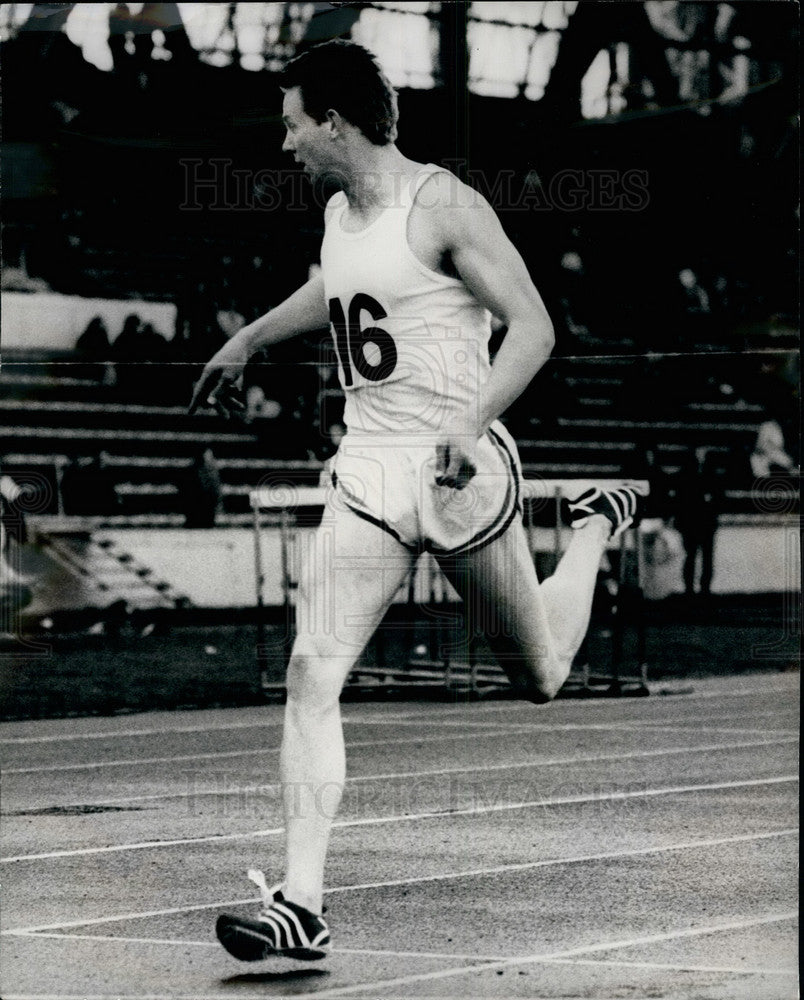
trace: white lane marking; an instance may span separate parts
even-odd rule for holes
[[[689,696],[696,700],[700,699],[731,698],[759,695],[772,696],[788,693],[792,690],[798,690],[800,684],[797,676],[791,676],[790,682],[776,686],[744,688],[732,690],[727,687],[714,690],[694,690]],[[664,683],[672,685],[672,681],[668,680]],[[677,683],[684,683],[682,678]],[[667,697],[681,697],[672,695]]]
[[[629,961],[620,961],[600,959],[560,958],[542,960],[543,964],[581,965],[586,966],[613,967],[689,972],[723,973],[790,977],[798,975],[798,969],[781,969],[758,967],[716,966]]]
[[[119,759],[110,761],[95,761],[86,763],[64,764],[55,764],[15,768],[3,768],[3,776],[19,774],[38,774],[85,770],[95,770],[99,768],[199,760],[223,759],[278,752],[278,748],[267,748],[262,748],[232,751],[197,753],[186,755],[174,755],[162,757]]]
[[[171,939],[140,937],[49,932],[14,933],[13,937],[24,938],[73,941],[80,940],[114,943],[184,946],[220,949],[221,945],[216,941],[198,941],[186,939]],[[401,951],[386,949],[337,948],[333,949],[333,956],[342,955],[364,955],[409,958],[437,959],[493,962],[503,960],[509,956],[493,955],[485,956],[480,954],[464,955],[456,953],[421,951]]]
[[[358,775],[347,778],[347,784],[372,781],[385,781],[406,778],[431,777],[462,773],[478,774],[497,771],[612,761],[617,761],[740,749],[750,749],[769,746],[779,746],[798,743],[798,734],[778,739],[728,743],[716,743],[690,747],[678,747],[600,755],[582,755],[528,760],[517,763],[496,764],[367,775]],[[226,785],[220,788],[196,789],[183,792],[172,792],[85,801],[78,803],[58,804],[54,806],[30,805],[12,810],[7,801],[5,810],[6,818],[17,813],[44,808],[74,808],[181,799],[266,793],[280,788],[279,783],[242,786]]]
[[[84,770],[93,770],[97,768],[214,759],[222,759],[280,752],[278,747],[237,750],[146,758],[135,758],[107,761],[98,761],[83,763],[48,765],[23,768],[7,768],[3,770],[4,776],[15,774],[45,773]],[[428,743],[452,740],[473,739],[503,735],[515,735],[521,732],[519,728],[506,727],[490,731],[478,732],[463,732],[433,735],[423,735],[409,738],[354,741],[347,743],[347,748],[361,748],[365,747]]]
[[[283,725],[281,716],[274,719],[265,719],[218,724],[173,727],[168,723],[162,727],[92,731],[72,733],[36,734],[29,736],[7,737],[0,738],[0,745],[32,744],[97,739],[118,739],[130,737],[169,735],[173,733],[182,733],[186,734],[234,731]],[[414,724],[421,719],[432,719],[442,723],[446,714],[453,718],[456,713],[448,706],[438,705],[429,711],[413,710],[397,713],[344,715],[344,724],[373,724],[400,723]],[[490,714],[478,711],[482,708],[496,709],[496,705],[476,705],[466,705],[466,711],[481,714]],[[514,703],[516,708],[533,710],[533,705]],[[488,723],[478,720],[478,725],[495,725],[492,718]],[[0,727],[15,725],[7,722],[0,723]],[[274,706],[266,706],[261,711],[268,711]],[[202,714],[204,710],[197,710],[194,715]],[[463,724],[464,719],[450,724]]]
[[[598,731],[649,732],[662,729],[685,729],[692,723],[712,721],[711,715],[666,721],[638,720],[604,723],[592,723],[542,724],[537,721],[525,723],[508,723],[502,728],[479,732],[464,732],[468,728],[462,723],[455,725],[462,731],[457,734],[422,735],[392,739],[354,741],[347,743],[347,748],[396,745],[454,739],[491,737],[499,735],[513,735],[531,731],[541,733]],[[260,747],[238,750],[209,752],[146,758],[132,758],[63,764],[51,764],[2,769],[5,775],[74,771],[121,766],[241,757],[265,753],[279,753],[276,747]],[[767,735],[797,735],[797,730],[750,729],[738,728],[719,729],[708,727],[698,727],[698,731],[746,734],[757,732]],[[780,715],[795,713],[793,709],[766,714],[777,719]],[[762,717],[763,713],[746,715],[752,719]],[[730,716],[734,720],[742,716]]]
[[[405,718],[412,719],[430,719],[474,713],[486,715],[501,713],[509,715],[514,711],[519,714],[540,712],[532,704],[519,700],[481,703],[469,706],[442,706],[439,715],[429,711],[410,712]],[[644,712],[667,711],[673,708],[691,708],[698,699],[726,696],[726,692],[696,694],[689,695],[685,702],[660,697],[639,700],[641,715],[635,718],[618,719],[620,724],[662,722],[661,718],[646,718]],[[559,698],[551,704],[550,710],[554,712],[601,710],[611,711],[613,706],[611,699],[583,700]],[[797,706],[758,712],[744,711],[738,714],[726,710],[722,715],[723,720],[738,718],[775,717],[779,714],[799,712]],[[775,697],[792,693],[786,690],[764,692]],[[617,706],[626,710],[631,707],[620,700]],[[712,713],[699,717],[704,720],[713,719]],[[749,693],[762,693],[758,689]]]
[[[437,874],[332,887],[326,888],[326,895],[397,887],[503,874],[571,864],[578,864],[686,850],[701,849],[794,836],[798,834],[798,827],[752,834],[738,834],[723,838],[681,842],[669,845],[626,849],[614,852],[580,855]],[[129,913],[105,917],[75,920],[61,923],[9,929],[1,933],[5,935],[31,935],[49,931],[113,923],[122,921],[252,904],[260,901],[259,896],[240,899]]]
[[[582,804],[593,802],[616,801],[704,791],[711,791],[799,782],[798,775],[784,775],[770,778],[681,786],[675,786],[593,795],[572,796],[516,802],[497,803],[493,805],[460,809],[435,810],[419,813],[373,817],[366,819],[335,821],[331,829],[341,829],[434,819],[497,813],[552,806]],[[126,843],[100,847],[84,848],[2,857],[0,863],[10,863],[84,856],[205,843],[220,843],[274,836],[284,834],[284,826],[260,830],[230,834],[217,834],[200,837]]]
[[[758,967],[721,966],[572,958],[546,958],[541,960],[542,964],[551,964],[693,972],[721,973],[791,977],[798,975],[798,970]],[[199,941],[184,939],[173,939],[47,932],[14,935],[35,939],[102,942],[121,944],[137,944],[198,947],[219,950],[220,944],[215,941]],[[450,953],[444,952],[348,948],[339,948],[333,950],[333,958],[342,955],[353,955],[404,958],[438,959],[473,962],[494,962],[507,961],[511,956]]]
[[[0,745],[21,745],[42,744],[83,740],[120,739],[132,737],[161,736],[169,736],[175,734],[206,734],[254,729],[267,729],[283,725],[283,718],[253,722],[244,722],[220,725],[111,731],[0,738]],[[405,726],[420,726],[422,721],[403,715],[398,717],[365,717],[356,716],[343,718],[343,725],[368,726],[390,725]],[[444,720],[431,716],[438,724],[452,727],[457,726],[470,725],[482,727],[499,725],[492,719],[486,721],[478,720],[474,721]]]
[[[226,732],[282,725],[282,718],[273,720],[249,721],[225,724],[214,724],[206,726],[188,726],[92,731],[77,733],[49,734],[0,738],[0,745],[19,745],[42,744],[83,740],[116,739],[161,735]]]
[[[464,965],[389,979],[321,990],[313,993],[295,994],[295,1000],[309,1000],[347,995],[376,990],[376,995],[387,996],[389,989],[414,983],[429,982],[480,972],[487,972],[542,962],[549,959],[569,958],[574,956],[647,945],[741,929],[788,920],[798,915],[794,912],[789,912],[723,922],[702,927],[687,928],[664,933],[617,940],[555,952],[539,954],[468,966]]]
[[[449,960],[450,953],[419,951],[399,951],[383,949],[356,949],[335,947],[332,953],[336,956],[341,954],[350,955],[361,955],[408,958],[437,959],[444,959]],[[464,955],[455,952],[454,956],[456,960],[492,962],[501,960],[506,956]]]
[[[756,728],[731,727],[725,728],[695,725],[693,730],[697,733],[731,735],[735,734],[750,735],[757,733],[782,737],[793,736],[797,738],[799,734],[798,729],[776,729],[768,727]],[[682,732],[689,730],[693,726],[677,724],[670,726],[663,725],[650,727],[644,731],[672,730]]]
[[[581,804],[593,802],[615,801],[703,791],[710,791],[798,782],[798,775],[784,775],[770,778],[681,786],[674,786],[594,795],[572,796],[516,802],[499,803],[494,805],[459,809],[435,810],[419,813],[373,817],[367,819],[335,821],[331,829],[338,829],[445,818],[496,813],[551,806]],[[200,837],[135,842],[89,848],[84,848],[2,857],[0,863],[11,863],[85,856],[204,843],[220,843],[282,835],[285,827],[274,828],[230,834],[217,834]]]
[[[325,888],[326,895],[348,892],[379,889],[512,873],[568,864],[577,864],[677,851],[708,848],[794,836],[799,832],[797,827],[752,834],[737,834],[722,838],[688,841],[653,847],[632,848],[614,852],[581,855],[481,868],[445,873],[332,887]],[[114,923],[122,921],[252,904],[260,901],[258,896],[137,912],[50,924],[5,929],[2,935],[21,935]]]
[[[199,941],[179,939],[169,939],[145,937],[129,937],[110,935],[76,934],[72,933],[44,932],[6,932],[10,937],[57,940],[63,939],[68,940],[84,940],[96,942],[113,942],[164,945],[186,945],[192,947],[221,947],[216,941]]]
[[[227,723],[176,727],[171,724],[161,727],[91,731],[79,733],[45,734],[0,738],[0,745],[17,745],[100,739],[119,739],[133,737],[234,731],[278,726],[282,724],[282,718]],[[466,715],[491,715],[496,712],[534,711],[533,705],[521,702],[502,703],[497,702],[454,707],[450,706],[434,706],[432,710],[415,710],[397,713],[377,713],[367,716],[356,715],[343,718],[345,724],[414,724],[418,720],[434,719],[447,725],[445,716],[462,715],[460,724],[467,724]],[[684,696],[696,700],[704,699],[746,697],[756,695],[774,696],[796,687],[798,683],[780,687],[757,687],[734,690],[696,691]],[[611,701],[584,702],[583,709],[611,708]],[[639,719],[630,721],[650,723],[650,720]],[[494,724],[477,721],[477,725]],[[271,706],[265,706],[261,711],[270,710]],[[561,706],[567,703],[562,700],[557,703]]]
[[[687,715],[675,717],[650,719],[644,718],[632,720],[621,720],[617,723],[610,723],[623,729],[638,728],[646,730],[679,727],[692,724],[705,723],[717,725],[721,722],[726,723],[732,723],[737,720],[744,719],[752,721],[765,718],[776,720],[786,716],[793,716],[798,719],[799,711],[797,707],[767,712],[730,713],[722,717],[714,716],[710,713],[698,715]]]

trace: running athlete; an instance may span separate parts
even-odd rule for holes
[[[373,56],[359,45],[339,40],[315,46],[288,64],[281,81],[286,136],[283,147],[314,181],[335,177],[341,190],[327,202],[320,273],[265,316],[244,327],[208,362],[194,392],[191,410],[206,402],[228,417],[242,408],[239,392],[245,363],[259,349],[330,323],[338,357],[347,431],[333,460],[331,497],[300,577],[297,605],[297,633],[287,669],[287,699],[280,761],[287,862],[282,883],[270,890],[261,871],[248,872],[263,893],[263,907],[252,921],[224,914],[217,919],[218,939],[231,954],[247,962],[278,955],[314,960],[330,951],[330,935],[323,913],[324,865],[331,825],[346,775],[339,699],[343,683],[421,551],[431,551],[464,600],[467,614],[485,633],[514,687],[535,703],[549,702],[562,687],[587,628],[598,566],[607,542],[631,523],[638,507],[635,489],[590,490],[571,505],[574,533],[554,575],[539,585],[521,521],[519,464],[515,444],[498,420],[546,362],[553,346],[552,323],[523,263],[486,200],[445,169],[409,160],[397,147],[397,97]],[[492,315],[508,328],[492,366],[488,351]]]

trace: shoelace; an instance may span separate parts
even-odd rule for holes
[[[274,901],[276,893],[281,893],[284,883],[279,883],[271,887],[268,886],[264,873],[260,870],[256,869],[249,869],[246,876],[258,887],[261,896],[263,911],[267,911]]]
[[[284,881],[269,887],[264,874],[261,870],[255,869],[248,869],[247,876],[259,889],[262,901],[262,908],[263,912],[267,911],[275,901],[278,894],[280,900],[284,900]],[[327,908],[325,904],[322,908],[322,913],[326,914]]]

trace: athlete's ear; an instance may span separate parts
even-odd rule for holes
[[[329,133],[331,138],[336,138],[341,131],[344,123],[344,120],[340,114],[335,109],[328,109],[326,113],[326,122],[329,127]]]

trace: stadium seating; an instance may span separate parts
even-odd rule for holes
[[[316,431],[303,436],[293,457],[278,458],[271,451],[270,436],[255,434],[254,427],[228,423],[208,411],[190,417],[183,406],[158,406],[116,402],[114,388],[72,376],[64,358],[17,356],[0,373],[0,454],[7,472],[35,469],[49,484],[53,494],[44,513],[64,513],[57,494],[60,476],[75,460],[104,453],[104,463],[119,498],[114,517],[180,521],[182,481],[194,456],[207,447],[213,451],[221,480],[224,521],[248,516],[248,489],[269,482],[316,485],[322,464],[303,443],[316,443]],[[657,375],[655,358],[557,358],[508,417],[509,427],[518,440],[525,474],[547,478],[600,478],[639,474],[643,450],[653,448],[665,473],[673,474],[687,449],[704,445],[720,452],[727,475],[727,509],[736,513],[750,512],[750,476],[746,462],[763,415],[762,406],[729,396],[717,355],[700,363],[694,383],[678,376],[671,359]],[[752,361],[745,357],[746,383]]]

